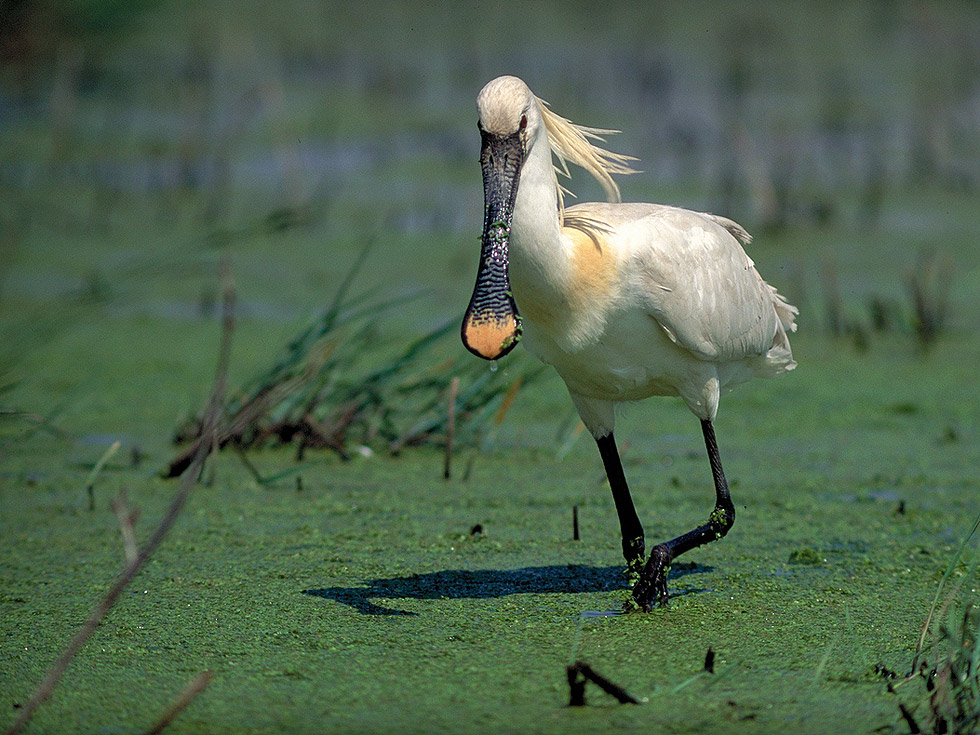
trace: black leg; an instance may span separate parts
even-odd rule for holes
[[[701,424],[716,491],[716,504],[707,522],[691,531],[655,547],[633,591],[633,598],[639,608],[648,612],[654,604],[666,605],[668,598],[666,579],[670,564],[677,557],[687,551],[725,536],[734,523],[735,511],[723,471],[712,424],[709,420],[702,420]]]
[[[613,435],[611,433],[596,440],[610,485],[621,528],[623,553],[627,564],[627,573],[631,585],[636,585],[643,567],[644,553],[644,532],[636,512]]]

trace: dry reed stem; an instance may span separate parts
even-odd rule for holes
[[[200,673],[183,688],[176,699],[151,729],[147,731],[146,735],[157,735],[169,726],[174,719],[207,687],[214,677],[214,672],[209,670]]]
[[[95,481],[111,457],[117,452],[121,445],[120,441],[115,441],[106,451],[96,463],[87,478],[85,486],[89,501],[89,510],[94,512],[95,506],[94,489]]]
[[[125,557],[127,565],[134,562],[138,554],[134,525],[139,515],[139,510],[129,511],[125,490],[121,490],[117,497],[111,501],[111,506],[117,517],[123,542]]]
[[[204,441],[200,445],[182,480],[181,484],[165,516],[136,557],[128,564],[108,591],[90,613],[87,619],[56,661],[51,666],[25,706],[21,710],[16,720],[7,731],[7,735],[17,733],[31,718],[39,706],[50,697],[55,687],[71,661],[97,628],[125,589],[157,548],[178,517],[200,473],[212,442]],[[224,298],[222,331],[216,375],[205,416],[201,436],[215,438],[218,418],[226,388],[231,339],[234,328],[234,314],[235,292],[225,264],[222,269]]]

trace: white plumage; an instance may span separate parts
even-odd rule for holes
[[[734,506],[726,523],[710,523],[658,547],[642,575],[637,562],[637,531],[642,562],[642,536],[612,437],[615,403],[660,395],[679,395],[702,422],[717,491],[716,510],[731,505],[711,429],[722,393],[755,376],[775,376],[795,368],[787,333],[795,330],[796,310],[762,279],[742,246],[751,239],[733,220],[663,205],[619,202],[619,191],[610,174],[633,173],[627,157],[600,149],[591,142],[609,131],[579,127],[556,115],[516,77],[501,77],[490,82],[478,96],[487,202],[483,263],[463,332],[464,342],[482,356],[492,360],[509,350],[522,328],[525,347],[560,374],[585,425],[599,443],[623,525],[624,551],[635,581],[634,598],[646,610],[655,601],[666,602],[666,567],[676,555],[726,533],[734,519]],[[604,187],[612,203],[587,203],[565,208],[553,158],[564,172],[567,160],[588,170]],[[484,278],[484,266],[499,265],[500,254],[519,318],[504,322],[505,305],[493,314],[480,312],[472,305],[493,295]],[[494,257],[487,256],[491,230],[509,223],[509,230],[496,235]],[[498,326],[502,333],[481,331],[487,323]],[[491,348],[474,349],[479,337]]]

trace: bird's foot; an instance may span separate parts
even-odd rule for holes
[[[669,570],[671,557],[669,549],[666,544],[660,544],[654,548],[632,591],[632,599],[627,602],[624,612],[650,612],[654,606],[666,607],[668,603],[667,574]]]

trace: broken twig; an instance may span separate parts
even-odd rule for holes
[[[619,686],[594,671],[586,662],[576,661],[575,663],[567,667],[567,676],[570,688],[570,695],[569,706],[585,706],[584,692],[586,681],[591,681],[622,704],[640,704],[640,702]]]

